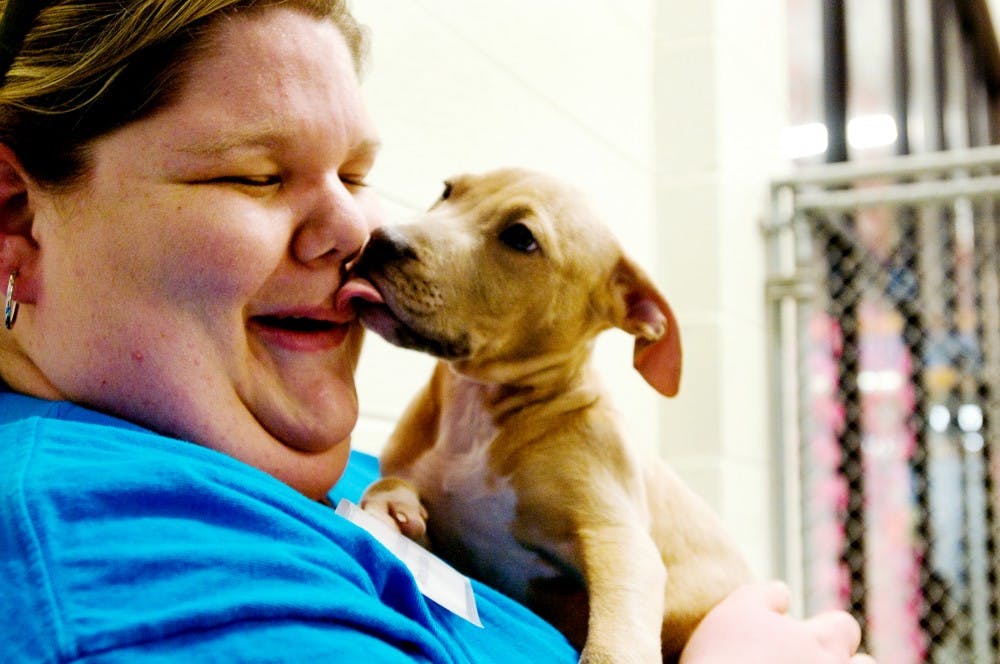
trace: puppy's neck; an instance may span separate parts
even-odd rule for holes
[[[480,365],[475,367],[456,363],[451,367],[459,377],[459,381],[477,385],[481,393],[481,404],[491,415],[496,426],[503,427],[508,420],[541,404],[550,409],[557,404],[568,410],[584,407],[598,398],[595,391],[588,386],[595,384],[588,378],[589,372],[590,345],[575,348],[563,353],[554,353],[534,358]]]

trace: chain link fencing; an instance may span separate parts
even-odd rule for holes
[[[998,662],[997,488],[1000,478],[1000,178],[1000,148],[980,149],[906,157],[868,165],[840,164],[810,168],[772,185],[772,214],[765,226],[774,448],[784,464],[778,504],[784,512],[784,566],[807,614],[830,608],[847,608],[863,623],[865,648],[881,662],[962,664]]]

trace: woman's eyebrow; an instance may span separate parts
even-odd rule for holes
[[[182,145],[177,148],[180,152],[201,156],[217,156],[238,149],[273,149],[292,144],[296,142],[292,136],[280,131],[274,132],[254,130],[237,131],[214,137],[210,140]],[[356,155],[377,155],[383,145],[380,140],[373,138],[367,138],[359,141],[350,147],[350,152]]]
[[[192,154],[199,156],[210,156],[222,154],[236,149],[259,148],[273,148],[286,143],[287,139],[270,132],[254,130],[237,131],[215,136],[211,140],[196,141],[178,146],[180,152]]]

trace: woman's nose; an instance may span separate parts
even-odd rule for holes
[[[292,252],[296,259],[306,265],[320,260],[340,263],[358,253],[364,245],[372,228],[379,223],[375,202],[367,200],[374,195],[370,191],[347,184],[336,177],[327,180],[309,199],[309,203],[304,212],[304,218],[293,240]]]

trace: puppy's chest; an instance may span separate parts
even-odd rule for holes
[[[490,416],[480,407],[479,394],[471,393],[452,403],[442,415],[437,442],[414,469],[421,496],[430,514],[428,524],[435,552],[466,573],[497,586],[516,597],[524,597],[531,580],[555,575],[553,567],[534,551],[526,549],[513,535],[513,526],[517,513],[517,496],[508,479],[496,475],[490,468],[490,451],[499,433]]]
[[[481,405],[482,393],[478,390],[467,390],[449,402],[440,415],[437,439],[434,445],[419,461],[415,470],[416,480],[421,489],[421,495],[424,500],[438,504],[447,503],[450,509],[461,510],[461,505],[471,501],[491,500],[498,509],[514,502],[513,494],[506,482],[491,471],[490,464],[491,449],[499,432],[489,414]]]

